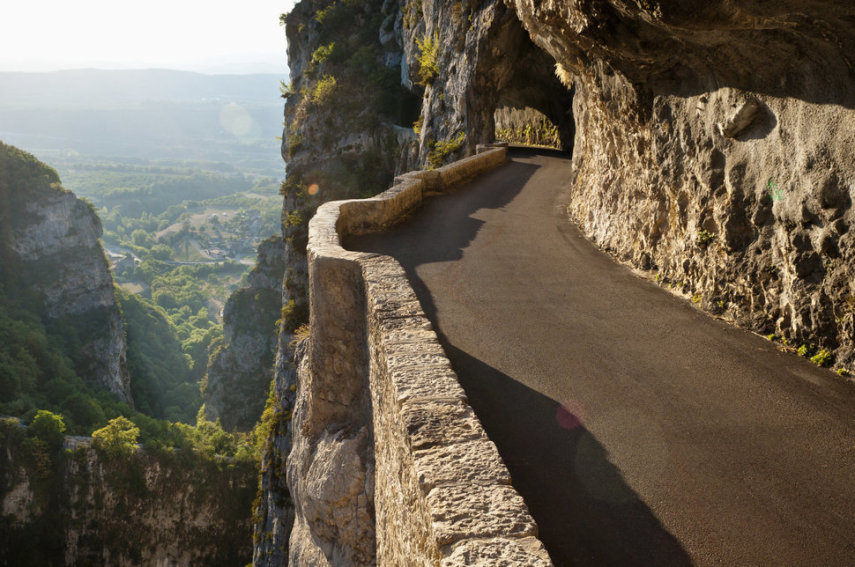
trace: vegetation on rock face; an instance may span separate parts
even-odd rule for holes
[[[700,229],[698,233],[696,241],[699,247],[705,247],[716,239],[717,235],[711,232],[704,229]]]
[[[140,430],[127,418],[121,416],[110,420],[106,426],[92,433],[92,446],[109,459],[127,459],[135,452]]]
[[[9,500],[0,514],[0,565],[63,565],[64,549],[64,518],[60,508],[63,504],[61,477],[56,473],[66,458],[61,450],[62,445],[56,446],[54,441],[61,426],[61,418],[45,411],[39,417],[39,424],[35,430],[28,430],[20,425],[17,419],[0,418],[0,488],[5,496],[11,489],[23,485],[27,489],[24,502]]]
[[[433,169],[440,167],[447,161],[449,157],[460,151],[463,147],[466,137],[464,132],[460,132],[449,140],[432,142],[429,144],[430,150],[428,154],[428,168]]]
[[[258,450],[261,456],[258,494],[252,508],[254,555],[257,565],[280,565],[287,562],[289,537],[293,515],[293,507],[286,481],[286,457],[290,449],[292,412],[293,408],[294,368],[289,366],[272,384],[261,420],[254,433]],[[304,331],[297,331],[294,341],[299,337],[305,338]],[[293,344],[288,347],[294,352],[297,346]],[[291,387],[286,387],[290,381]]]
[[[224,310],[224,338],[211,344],[211,353],[202,386],[206,415],[213,419],[219,419],[228,430],[249,431],[259,419],[263,410],[265,395],[272,379],[278,329],[281,323],[278,319],[282,303],[283,257],[281,237],[272,237],[259,246],[257,264],[247,279],[250,285],[237,290],[229,299]]]
[[[43,441],[51,451],[58,451],[61,447],[64,441],[64,434],[66,427],[62,417],[46,410],[38,410],[29,427],[29,433],[34,436]]]
[[[425,86],[430,85],[439,73],[438,59],[439,51],[439,40],[438,36],[435,32],[433,36],[425,36],[415,39],[419,49],[418,61],[420,65],[419,68],[419,84]]]
[[[319,204],[330,200],[370,196],[388,188],[395,171],[400,144],[394,124],[410,125],[417,115],[416,98],[400,85],[400,47],[389,42],[381,43],[378,32],[386,22],[394,22],[397,6],[377,0],[335,0],[316,7],[305,3],[298,4],[291,13],[281,18],[288,28],[290,65],[293,73],[286,104],[283,151],[287,158],[287,179],[280,190],[285,197],[283,232],[292,270],[286,277],[289,281],[283,312],[286,333],[307,321],[304,274],[299,268],[301,256],[305,254],[306,225]]]
[[[533,123],[529,123],[524,126],[508,127],[497,127],[495,132],[496,140],[510,143],[519,144],[552,147],[550,148],[561,149],[561,139],[558,127],[551,123],[545,116]]]
[[[337,81],[335,77],[331,75],[326,75],[317,81],[311,95],[310,100],[316,107],[323,108],[334,103],[337,84]]]
[[[317,48],[313,53],[311,59],[312,64],[317,65],[322,63],[326,61],[330,56],[333,52],[335,47],[335,42],[332,42],[328,45],[323,45]]]
[[[423,8],[423,0],[407,0],[406,4],[402,3],[401,8],[403,15],[403,23],[404,29],[408,31],[416,27],[422,20],[424,15]]]
[[[813,355],[810,359],[811,361],[819,366],[825,367],[829,365],[833,359],[833,355],[826,349],[821,349],[817,354]]]

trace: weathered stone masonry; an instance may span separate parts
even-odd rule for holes
[[[293,429],[296,441],[288,462],[288,483],[297,506],[290,546],[292,565],[469,565],[476,564],[551,565],[523,500],[511,485],[509,473],[478,421],[401,266],[391,257],[344,250],[339,241],[345,235],[376,231],[393,224],[421,205],[425,191],[445,191],[506,160],[505,148],[485,148],[483,152],[434,171],[414,172],[398,178],[395,186],[379,196],[366,200],[330,202],[320,207],[310,226],[308,247],[311,315],[310,351],[302,363]]]

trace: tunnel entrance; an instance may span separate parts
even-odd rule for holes
[[[484,121],[491,131],[483,133],[498,140],[521,144],[552,147],[568,153],[572,153],[575,128],[572,112],[573,91],[564,86],[555,73],[555,61],[550,55],[534,44],[513,10],[509,10],[500,24],[495,27],[491,37],[489,54],[479,66],[480,86],[479,92],[491,103]]]
[[[572,153],[575,130],[572,112],[572,92],[560,82],[555,73],[555,62],[552,57],[535,45],[520,25],[520,29],[524,35],[521,41],[519,58],[512,68],[513,73],[499,95],[494,113],[495,135],[497,140],[520,144],[546,146]]]

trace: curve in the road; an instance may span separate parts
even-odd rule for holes
[[[382,235],[349,239],[347,247],[392,255],[401,262],[436,328],[475,410],[501,454],[540,527],[541,538],[557,565],[850,565],[855,553],[855,391],[829,373],[776,349],[765,340],[717,321],[617,264],[590,244],[563,215],[571,171],[570,160],[547,151],[515,150],[510,162],[453,195],[432,198],[406,223]]]

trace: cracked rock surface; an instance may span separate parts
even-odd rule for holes
[[[590,239],[619,258],[695,298],[705,309],[757,332],[779,335],[795,345],[806,343],[835,352],[837,365],[852,366],[855,356],[855,237],[849,229],[853,219],[852,201],[855,190],[855,77],[851,55],[855,52],[855,9],[850,2],[827,0],[765,2],[631,1],[615,0],[562,1],[508,0],[537,45],[553,56],[565,81],[575,87],[573,111],[576,123],[573,189],[568,211]]]

